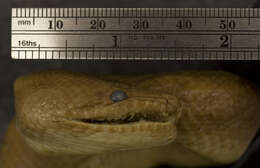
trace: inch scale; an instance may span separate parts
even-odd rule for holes
[[[13,59],[21,59],[86,60],[92,59],[97,60],[260,60],[260,9],[252,8],[12,8],[12,26],[11,55]]]

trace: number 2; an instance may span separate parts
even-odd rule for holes
[[[229,46],[229,39],[228,35],[221,35],[220,40],[223,41],[220,47],[224,47],[222,48],[227,47]]]

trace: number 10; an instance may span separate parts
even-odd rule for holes
[[[49,20],[49,28],[47,28],[51,30],[57,28],[58,29],[62,29],[64,25],[62,20],[60,20],[56,21],[56,24],[53,23],[53,20]]]

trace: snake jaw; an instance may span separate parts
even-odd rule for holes
[[[125,101],[119,102],[113,104],[91,108],[87,107],[74,111],[74,117],[61,120],[56,123],[59,127],[59,129],[63,134],[59,136],[59,132],[52,133],[51,142],[58,142],[62,141],[66,144],[71,144],[73,141],[73,147],[69,150],[59,144],[55,144],[56,150],[51,152],[60,153],[89,154],[95,154],[113,151],[128,150],[132,150],[163,146],[172,143],[175,139],[177,135],[176,122],[176,115],[177,101],[172,101],[176,104],[169,105],[169,101],[162,99],[132,97]],[[61,139],[71,140],[67,142]]]
[[[103,102],[101,99],[99,105],[91,106],[88,101],[85,105],[82,102],[81,108],[77,108],[76,103],[67,98],[62,91],[51,89],[42,89],[34,92],[28,99],[18,96],[20,100],[25,100],[26,106],[19,107],[22,104],[17,104],[17,117],[18,121],[17,124],[27,143],[35,150],[41,153],[48,154],[78,154],[89,155],[114,151],[140,149],[161,146],[169,144],[175,140],[177,134],[176,123],[171,119],[175,117],[178,101],[173,100],[171,101],[161,96],[150,96],[144,97],[148,94],[134,96],[129,93],[129,98],[123,101],[115,102]]]
[[[169,101],[168,99],[156,98],[143,98],[137,97],[135,98],[130,98],[127,100],[107,105],[101,105],[93,107],[82,108],[77,110],[75,118],[71,118],[73,120],[89,124],[107,125],[132,124],[140,122],[162,123],[171,122],[176,119],[177,113],[177,101],[176,99]]]
[[[17,112],[17,125],[25,138],[27,143],[35,150],[41,153],[62,154],[78,154],[89,155],[113,151],[139,149],[149,148],[159,146],[166,145],[174,141],[177,135],[176,124],[174,120],[178,101],[164,98],[163,94],[142,90],[124,88],[127,94],[127,98],[123,95],[124,100],[116,98],[113,102],[109,98],[114,91],[120,87],[110,87],[110,84],[99,81],[94,85],[101,85],[99,90],[94,88],[89,88],[94,86],[93,82],[89,87],[81,86],[81,82],[77,83],[83,88],[78,89],[75,85],[70,91],[78,97],[73,97],[66,87],[56,89],[44,80],[40,82],[32,80],[30,84],[24,83],[25,79],[17,81],[16,88],[16,99],[18,103],[16,104]],[[25,98],[24,89],[25,85],[30,96],[31,97]],[[83,92],[84,88],[88,88],[88,90]],[[83,102],[86,98],[87,102]]]

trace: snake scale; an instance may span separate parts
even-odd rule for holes
[[[20,77],[16,80],[14,88],[16,114],[9,126],[0,153],[0,162],[1,168],[129,168],[150,168],[157,165],[164,164],[192,167],[205,166],[215,166],[228,164],[238,160],[245,151],[255,135],[260,126],[260,97],[259,90],[250,82],[240,77],[230,73],[219,71],[196,71],[143,75],[102,75],[92,75],[60,70],[50,70],[34,73]]]

